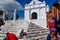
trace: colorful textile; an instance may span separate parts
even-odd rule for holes
[[[55,27],[51,27],[51,31],[57,32],[55,31],[57,31]]]
[[[55,22],[54,21],[50,21],[52,22],[49,22],[49,27],[54,27],[55,26]]]

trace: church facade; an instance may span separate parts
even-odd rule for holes
[[[25,5],[25,20],[29,21],[30,22],[35,23],[35,24],[40,26],[44,28],[47,28],[47,20],[46,13],[49,9],[48,4],[47,7],[45,1],[41,2],[37,0],[32,0],[30,3]]]
[[[47,21],[46,12],[49,11],[49,7],[50,6],[46,5],[45,1],[41,2],[37,0],[32,0],[30,3],[25,5],[25,8],[24,12],[25,10],[24,15],[24,20],[26,20],[40,26],[44,28],[47,28]],[[14,10],[14,21],[16,18],[16,10]],[[5,18],[5,14],[3,12],[3,21]]]

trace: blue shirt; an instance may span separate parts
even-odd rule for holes
[[[47,36],[47,40],[51,40],[51,37],[50,32]]]

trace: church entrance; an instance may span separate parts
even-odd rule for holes
[[[30,19],[37,19],[37,13],[35,12],[33,12],[31,16],[33,17]]]

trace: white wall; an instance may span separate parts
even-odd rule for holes
[[[25,20],[29,20],[29,10],[25,10],[25,17],[24,15]]]
[[[44,3],[40,2],[39,4],[39,2],[35,4],[33,4],[33,0],[31,3],[26,5],[25,8],[25,20],[29,21],[36,24],[37,25],[38,25],[44,28],[47,28],[47,23],[46,20],[47,22],[46,17],[46,7],[47,7],[45,3],[44,1]],[[38,19],[37,17],[37,19],[33,19],[33,20],[29,18],[31,18],[31,14],[34,12],[38,13],[37,14]]]

